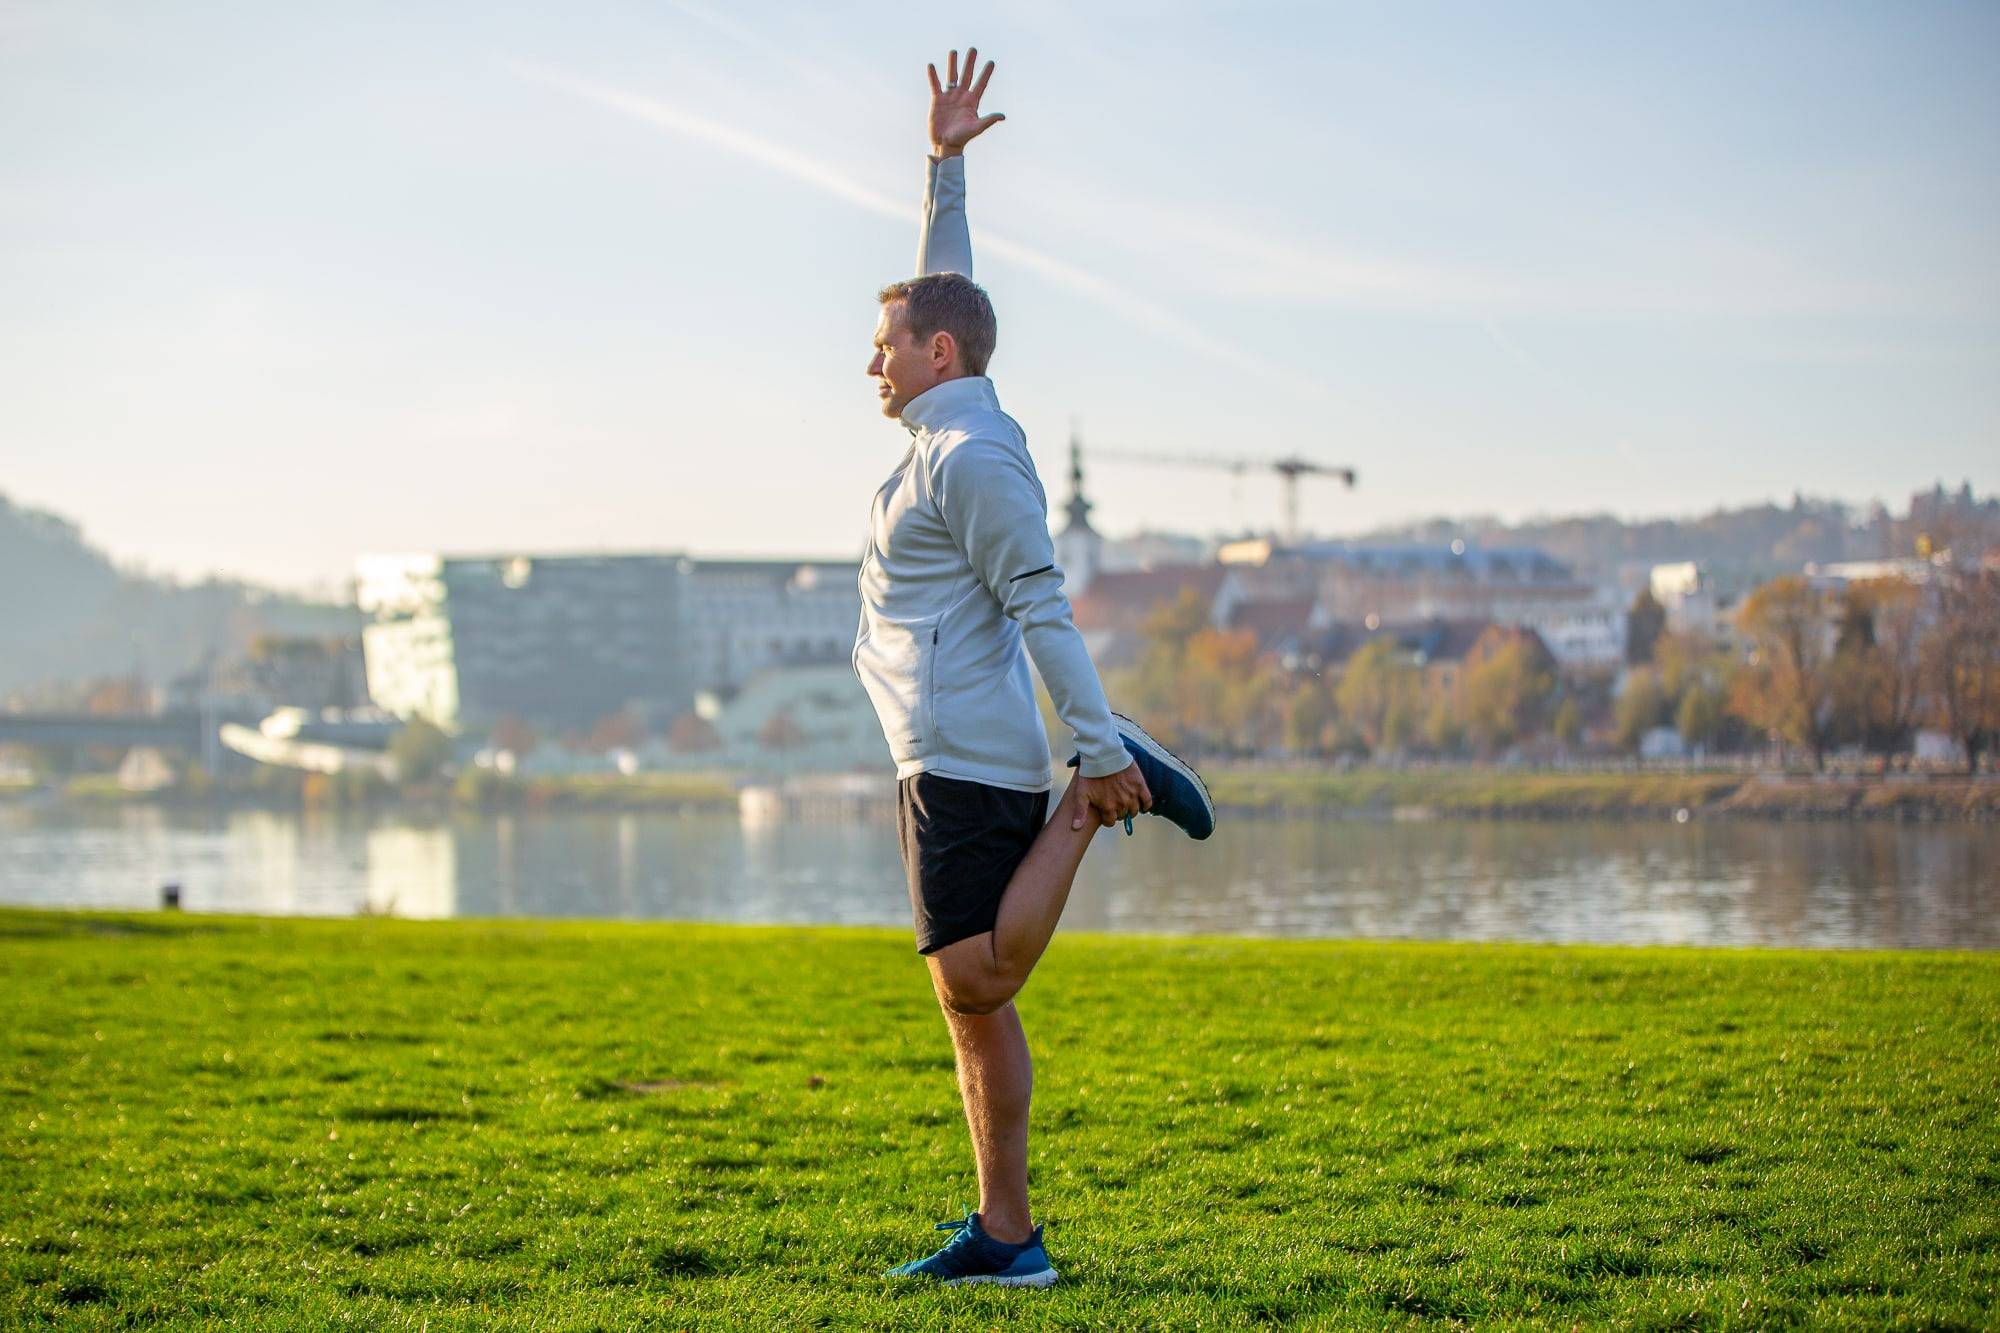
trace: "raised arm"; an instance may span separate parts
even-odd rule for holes
[[[977,49],[968,48],[962,70],[957,51],[950,52],[945,82],[941,82],[935,64],[927,67],[932,93],[928,122],[932,153],[927,164],[924,210],[917,267],[920,274],[954,272],[972,277],[972,252],[965,208],[964,147],[971,140],[1005,118],[1000,112],[981,116],[978,106],[995,68],[990,60],[975,81]]]

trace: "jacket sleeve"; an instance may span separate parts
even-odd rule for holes
[[[930,488],[952,536],[983,585],[1021,627],[1026,647],[1050,694],[1059,717],[1075,734],[1082,775],[1098,778],[1125,770],[1132,762],[1115,727],[1102,685],[1072,615],[1048,531],[1045,495],[1024,450],[977,438],[961,441],[930,464]]]
[[[927,159],[926,183],[917,267],[919,275],[950,272],[972,277],[972,254],[965,205],[964,156]]]

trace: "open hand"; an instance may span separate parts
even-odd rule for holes
[[[927,66],[932,93],[928,127],[934,157],[960,156],[966,143],[1005,118],[1001,113],[980,116],[979,104],[995,67],[990,60],[975,81],[973,76],[977,65],[977,49],[968,47],[962,69],[957,50],[952,51],[948,59],[946,81],[941,85],[936,65]]]
[[[1150,810],[1153,798],[1136,762],[1123,771],[1103,777],[1092,778],[1079,775],[1073,783],[1075,805],[1072,812],[1072,831],[1081,830],[1093,821],[1107,829],[1125,818]]]

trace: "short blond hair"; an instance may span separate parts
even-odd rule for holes
[[[950,334],[958,348],[963,368],[968,375],[984,375],[997,343],[997,318],[986,292],[969,278],[958,273],[937,273],[892,283],[881,290],[877,299],[884,305],[898,301],[904,303],[904,325],[915,339],[924,340],[941,331]]]

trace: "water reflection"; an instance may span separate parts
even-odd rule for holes
[[[2000,947],[2000,890],[1991,871],[2000,831],[1974,826],[1709,823],[1705,824],[1233,821],[1198,848],[1149,826],[1136,838],[1104,834],[1081,875],[1067,918],[1075,928],[1127,931],[1797,946]],[[188,910],[343,915],[364,911],[417,917],[520,916],[903,924],[908,912],[892,827],[874,824],[803,823],[745,828],[733,819],[639,813],[410,817],[133,809],[75,810],[0,805],[0,903],[151,908],[164,882],[180,882]]]

